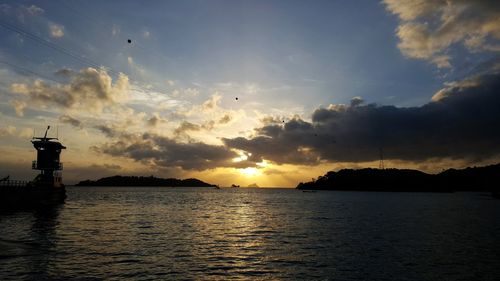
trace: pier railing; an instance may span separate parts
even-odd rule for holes
[[[0,181],[0,187],[22,187],[27,186],[28,182],[29,181],[15,180],[8,180],[4,181]]]

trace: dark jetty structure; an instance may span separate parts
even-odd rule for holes
[[[353,170],[354,169],[344,169],[337,172],[332,171],[309,182],[299,183],[296,189],[307,190],[341,190],[364,191],[394,191],[417,192],[442,192],[465,191],[487,191],[491,192],[493,196],[499,197],[500,187],[500,164],[490,166],[469,168],[459,170],[455,169],[449,169],[437,174],[428,174],[417,170],[401,169],[374,169],[370,168]]]
[[[10,180],[8,176],[0,181],[0,208],[7,209],[33,207],[44,205],[51,205],[63,203],[66,197],[65,187],[62,181],[62,172],[63,166],[60,160],[61,150],[67,148],[59,142],[57,138],[50,138],[46,136],[50,127],[49,125],[46,131],[44,137],[34,137],[31,141],[37,152],[37,159],[32,162],[32,169],[41,171],[31,182]]]

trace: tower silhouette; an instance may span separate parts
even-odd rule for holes
[[[60,161],[60,156],[61,150],[67,148],[54,138],[47,137],[48,130],[51,128],[48,126],[46,131],[44,137],[34,137],[31,142],[37,151],[37,160],[33,161],[32,165],[32,169],[41,171],[41,173],[36,177],[34,181],[36,185],[55,188],[64,188],[61,178],[61,171],[63,167]]]
[[[379,165],[379,169],[385,169],[383,154],[383,149],[384,148],[380,147],[380,156]]]

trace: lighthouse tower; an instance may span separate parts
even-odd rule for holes
[[[33,161],[32,165],[32,169],[41,171],[39,175],[35,178],[33,182],[35,186],[47,188],[60,188],[64,189],[64,185],[62,183],[62,172],[63,166],[60,160],[60,154],[62,150],[67,148],[58,141],[58,138],[48,138],[47,135],[50,126],[48,126],[46,131],[44,137],[34,137],[31,141],[34,147],[37,151],[37,160]]]

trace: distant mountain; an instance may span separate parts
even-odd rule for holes
[[[107,177],[99,179],[95,181],[89,180],[80,181],[76,186],[143,186],[153,186],[176,187],[215,187],[216,185],[209,184],[197,179],[193,178],[186,179],[182,180],[173,178],[166,178],[168,179],[154,177],[152,176],[147,177],[139,176],[118,176]]]
[[[247,186],[250,188],[258,188],[260,187],[256,184],[258,183],[254,183]]]
[[[458,170],[454,169],[449,169],[438,174],[428,174],[417,170],[401,169],[373,169],[369,168],[356,170],[348,169],[344,169],[337,172],[331,171],[324,175],[312,181],[298,184],[297,189],[310,190],[352,190],[375,191],[410,191],[415,192],[419,191],[432,192],[473,191],[500,191],[500,164],[483,167],[477,167]]]

